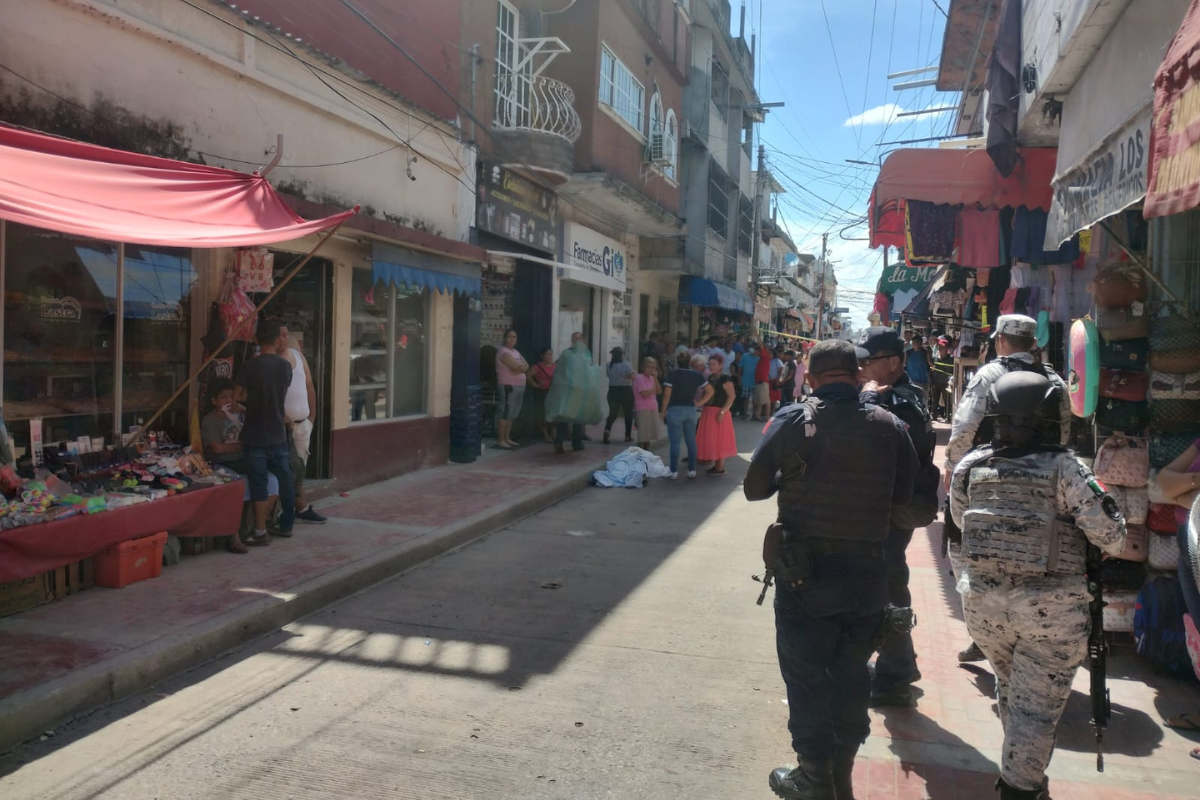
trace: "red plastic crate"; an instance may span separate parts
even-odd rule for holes
[[[164,531],[149,536],[115,544],[95,556],[95,585],[110,588],[121,588],[140,581],[157,577],[161,574],[163,550],[168,534]]]

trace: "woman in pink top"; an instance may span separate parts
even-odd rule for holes
[[[656,358],[647,357],[642,360],[642,372],[633,378],[634,407],[639,447],[648,450],[652,442],[662,438],[665,434],[658,406],[658,396],[662,391],[658,376],[659,372]]]
[[[497,350],[495,363],[499,393],[498,404],[497,439],[496,448],[511,449],[519,444],[511,440],[511,430],[512,422],[520,412],[529,369],[529,365],[516,349],[517,335],[514,330],[506,330],[504,338],[504,345]]]

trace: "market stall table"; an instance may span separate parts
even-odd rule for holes
[[[178,536],[204,537],[227,536],[237,532],[242,514],[244,485],[241,480],[220,485],[201,487],[164,498],[89,515],[80,514],[62,519],[0,531],[0,582],[24,579],[89,558],[113,544],[138,538],[162,531]]]

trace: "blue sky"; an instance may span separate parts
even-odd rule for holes
[[[771,110],[759,131],[770,168],[788,192],[781,198],[780,213],[799,250],[819,255],[821,233],[829,233],[829,247],[840,286],[839,304],[851,308],[850,321],[855,328],[864,328],[882,263],[882,250],[871,251],[865,241],[846,241],[841,237],[864,238],[866,203],[878,168],[846,163],[847,158],[875,163],[896,145],[881,147],[880,143],[946,134],[951,116],[943,114],[896,119],[895,112],[958,104],[958,94],[937,93],[932,87],[898,92],[891,87],[895,83],[935,77],[931,74],[887,81],[887,73],[937,64],[946,19],[937,6],[948,9],[948,0],[747,0],[747,28],[758,32],[761,8],[759,91],[763,102],[785,102],[785,108]],[[735,27],[740,3],[732,0]]]

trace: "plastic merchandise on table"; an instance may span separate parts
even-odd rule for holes
[[[584,346],[576,345],[566,350],[557,360],[555,373],[545,401],[545,416],[548,421],[579,424],[597,424],[605,420],[608,414],[607,392],[608,382],[603,366],[592,364],[590,354]]]

